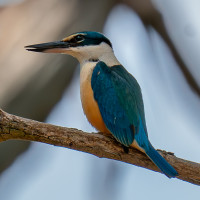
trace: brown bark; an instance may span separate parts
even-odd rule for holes
[[[0,111],[0,142],[8,140],[23,140],[36,141],[69,148],[85,152],[101,157],[117,160],[128,163],[132,164],[152,170],[160,172],[158,168],[150,161],[146,155],[142,153],[135,149],[131,148],[128,154],[124,153],[123,149],[115,139],[110,136],[99,133],[87,133],[76,129],[61,127],[49,124],[39,122],[9,114],[1,110]],[[200,186],[200,164],[178,158],[172,153],[160,151],[164,158],[178,171],[179,175],[177,178]]]

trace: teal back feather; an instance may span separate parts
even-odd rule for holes
[[[134,77],[130,74],[120,65],[109,67],[103,62],[98,62],[94,69],[92,76],[91,83],[94,95],[94,98],[97,102],[101,114],[103,119],[106,126],[117,140],[121,143],[126,146],[130,146],[135,139],[138,144],[145,152],[154,163],[159,167],[161,171],[169,177],[174,177],[178,175],[177,171],[155,150],[150,143],[148,139],[144,112],[144,108],[141,91],[139,85]]]
[[[134,99],[136,103],[137,107],[138,114],[140,115],[142,122],[142,124],[144,128],[145,133],[147,134],[147,131],[145,118],[144,107],[142,95],[140,87],[136,79],[121,65],[118,65],[111,68],[116,71],[114,72],[117,73],[119,76],[124,78],[127,82],[128,85],[129,83],[129,87],[130,91],[128,91],[132,94],[132,98],[131,101]],[[128,114],[132,115],[131,111],[133,110],[127,109]],[[131,104],[131,102],[129,103]]]
[[[121,103],[116,94],[116,90],[114,86],[113,88],[114,83],[113,82],[112,77],[115,76],[116,80],[116,83],[120,83],[117,80],[119,77],[113,74],[114,72],[111,68],[107,67],[103,62],[99,62],[94,69],[92,76],[91,84],[93,91],[95,100],[97,101],[101,114],[106,126],[111,132],[116,139],[124,145],[129,147],[132,143],[134,139],[134,133],[131,124],[127,115]]]
[[[134,137],[140,130],[139,125],[143,126],[143,124],[140,124],[140,115],[144,122],[145,131],[146,127],[144,116],[144,110],[141,92],[139,86],[137,82],[121,65],[117,65],[112,67],[108,67],[105,63],[99,61],[93,71],[91,83],[94,94],[94,97],[97,102],[103,119],[108,129],[110,130],[117,140],[121,142],[124,146],[129,146],[133,143]],[[143,138],[143,142],[148,140],[147,136],[147,132],[145,132],[145,138]]]

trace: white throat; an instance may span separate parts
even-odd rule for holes
[[[118,65],[120,64],[116,57],[115,56],[112,48],[107,44],[103,42],[100,44],[95,46],[91,45],[90,47],[90,45],[82,47],[77,47],[67,51],[66,53],[71,55],[76,58],[77,58],[80,63],[81,67],[87,62],[101,61],[105,62],[108,66]]]

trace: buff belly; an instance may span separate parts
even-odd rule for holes
[[[93,91],[91,87],[91,79],[93,70],[96,64],[95,62],[87,62],[89,63],[85,63],[84,66],[81,67],[80,80],[80,90],[82,106],[85,114],[88,120],[91,124],[93,126],[99,131],[101,132],[110,133],[108,129],[107,129],[103,120],[97,103],[94,98],[93,93]]]

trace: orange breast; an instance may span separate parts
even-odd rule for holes
[[[98,130],[101,132],[110,133],[108,129],[106,127],[104,123],[97,103],[94,98],[93,93],[93,91],[91,87],[91,80],[92,74],[95,64],[96,63],[87,63],[82,67],[80,77],[80,89],[82,105],[84,112],[88,120],[91,124],[93,126]]]

